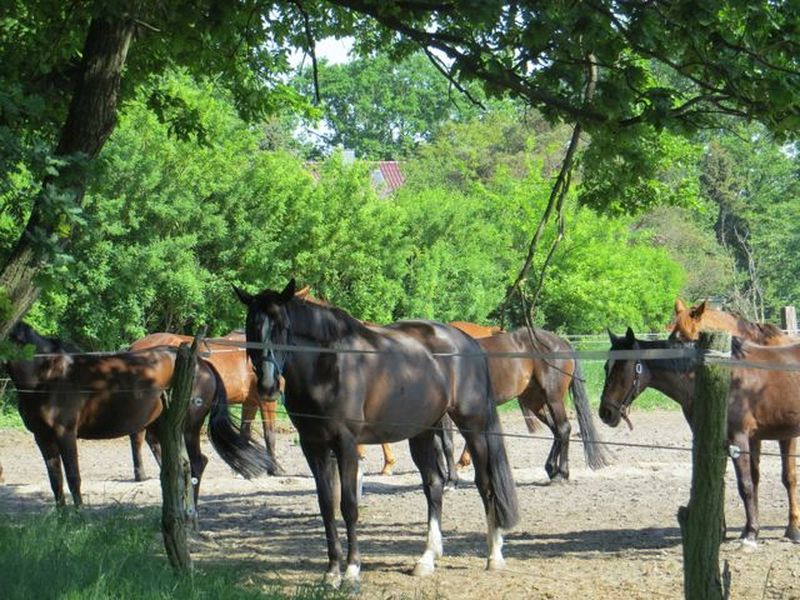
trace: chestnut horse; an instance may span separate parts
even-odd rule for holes
[[[537,353],[568,353],[573,351],[572,346],[564,339],[551,332],[536,328],[532,331],[525,326],[510,332],[495,332],[491,335],[476,339],[489,357],[489,368],[495,399],[499,405],[517,397],[529,431],[534,432],[537,426],[532,414],[548,426],[555,438],[545,464],[545,469],[550,479],[556,481],[569,479],[569,467],[568,452],[571,429],[565,406],[565,399],[568,393],[572,395],[581,432],[586,461],[590,468],[597,469],[607,465],[608,459],[593,421],[592,412],[578,360],[570,358],[546,359],[535,357]],[[512,353],[528,355],[523,357],[492,357],[493,353]]]
[[[162,410],[161,396],[171,383],[177,349],[170,347],[161,347],[143,351],[101,355],[67,354],[64,346],[52,338],[45,338],[23,323],[17,323],[9,338],[18,345],[33,345],[37,353],[32,359],[9,361],[6,366],[18,392],[19,411],[26,426],[33,434],[43,456],[56,502],[60,507],[65,504],[62,475],[62,463],[74,504],[82,505],[81,486],[77,450],[77,439],[108,439],[129,435],[155,423]],[[184,434],[193,478],[197,479],[193,494],[196,502],[201,478],[208,459],[201,453],[199,435],[200,425],[213,404],[225,404],[225,388],[215,369],[202,359],[197,361],[197,370]],[[231,439],[231,444],[241,444],[235,430],[229,427],[219,433]]]
[[[680,299],[676,299],[674,307],[674,316],[669,328],[672,334],[680,339],[691,341],[698,339],[701,330],[717,330],[726,331],[755,343],[769,346],[790,344],[800,342],[800,338],[788,335],[772,324],[750,322],[742,317],[708,307],[707,302],[704,301],[695,306],[688,309]]]
[[[757,368],[746,366],[732,367],[728,397],[728,442],[739,447],[743,452],[733,460],[740,496],[745,506],[746,524],[740,536],[746,545],[755,545],[759,531],[757,494],[759,481],[759,460],[762,440],[779,440],[783,466],[783,483],[786,489],[789,503],[789,516],[785,536],[794,542],[800,542],[800,511],[797,504],[795,457],[791,450],[793,438],[800,434],[800,372]],[[631,404],[644,389],[651,386],[679,403],[690,426],[694,391],[694,359],[610,359],[605,366],[606,378],[599,409],[601,420],[615,428],[628,411]],[[795,369],[800,366],[800,344],[764,347],[734,336],[732,344],[732,355],[737,360],[774,365],[786,365]],[[611,350],[694,348],[692,343],[674,340],[648,341],[637,340],[630,327],[624,337],[611,336]]]
[[[260,410],[263,432],[269,461],[272,466],[269,474],[274,475],[281,471],[275,453],[275,416],[276,402],[272,399],[262,396],[259,392],[255,375],[244,348],[239,348],[229,344],[219,344],[210,339],[203,341],[198,350],[208,355],[203,357],[210,362],[218,372],[224,383],[229,404],[242,404],[242,433],[249,436],[256,410]],[[153,333],[135,342],[129,347],[132,352],[160,346],[178,346],[182,343],[192,343],[193,337],[169,333]],[[134,475],[137,482],[146,478],[141,458],[141,449],[145,431],[131,435],[131,443],[134,465]],[[240,332],[232,332],[220,339],[227,342],[245,343],[245,335]],[[145,434],[157,461],[160,461],[160,452],[151,431]]]
[[[413,572],[418,575],[432,574],[436,558],[442,555],[441,517],[444,476],[437,447],[439,421],[449,413],[467,441],[474,458],[477,487],[483,501],[487,522],[489,550],[487,569],[500,568],[504,563],[502,552],[503,531],[519,520],[516,491],[492,394],[486,358],[475,340],[453,327],[430,321],[403,321],[384,327],[368,327],[339,308],[316,305],[295,297],[293,279],[282,292],[265,290],[254,296],[237,289],[238,298],[247,306],[246,331],[248,343],[258,343],[247,350],[257,372],[260,386],[267,394],[277,391],[281,375],[285,381],[285,404],[299,435],[300,443],[316,482],[318,499],[327,539],[329,563],[325,579],[335,586],[341,582],[342,547],[336,531],[332,471],[333,461],[337,461],[341,487],[341,513],[346,524],[348,548],[344,580],[349,585],[359,585],[361,561],[356,532],[358,517],[357,489],[358,463],[357,444],[409,440],[411,455],[420,472],[428,508],[428,543]],[[210,431],[215,439],[214,418]]]

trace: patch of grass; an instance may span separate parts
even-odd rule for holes
[[[18,410],[16,402],[16,392],[5,386],[0,394],[0,428],[24,429],[24,425]]]
[[[40,600],[55,599],[63,600],[120,598],[153,599],[207,599],[211,600],[281,598],[321,599],[335,597],[330,591],[316,587],[303,587],[290,594],[278,588],[258,589],[243,583],[248,577],[244,566],[240,569],[229,566],[196,566],[194,574],[181,576],[170,568],[158,534],[158,512],[153,510],[132,513],[117,509],[101,514],[91,514],[66,510],[55,510],[43,515],[19,517],[0,515],[0,588],[3,598]]]

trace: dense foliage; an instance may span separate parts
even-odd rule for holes
[[[241,308],[231,291],[231,283],[251,289],[281,286],[290,275],[311,286],[315,293],[369,321],[388,322],[405,316],[485,322],[502,300],[532,226],[549,193],[550,154],[559,133],[510,108],[462,124],[451,124],[406,167],[407,184],[393,196],[382,199],[371,186],[369,163],[344,164],[338,154],[323,163],[308,163],[286,152],[261,149],[262,131],[241,121],[228,94],[211,83],[196,84],[186,73],[173,73],[156,83],[196,112],[210,142],[203,144],[176,138],[148,105],[146,91],[125,105],[121,123],[102,154],[85,199],[84,221],[72,249],[75,260],[59,269],[57,281],[34,307],[29,318],[45,330],[57,332],[90,348],[118,348],[153,330],[195,331],[207,323],[216,335],[241,326]],[[632,324],[650,329],[664,322],[682,278],[665,251],[638,242],[626,218],[604,218],[600,228],[596,216],[572,202],[570,236],[555,261],[538,320],[551,327],[585,332]]]

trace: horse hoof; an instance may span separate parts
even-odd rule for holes
[[[746,538],[740,538],[740,549],[745,552],[753,552],[757,550],[758,546],[756,539]]]
[[[550,483],[553,484],[559,484],[568,482],[568,476],[566,476],[560,473],[555,473],[550,479]]]
[[[413,571],[413,576],[418,577],[426,577],[431,576],[434,572],[434,565],[432,562],[424,561],[418,561]]]
[[[486,571],[494,571],[503,570],[505,567],[505,560],[501,557],[499,558],[492,558],[488,559],[486,567]]]
[[[395,465],[385,465],[381,472],[381,476],[382,475],[388,476],[393,474],[393,466]]]
[[[795,543],[800,543],[800,527],[794,524],[787,526],[784,536],[791,541]]]
[[[347,567],[341,584],[341,589],[350,594],[358,594],[360,591],[360,566],[352,564]]]
[[[338,569],[326,572],[323,581],[324,585],[333,589],[339,589],[341,585],[342,581],[342,577]]]

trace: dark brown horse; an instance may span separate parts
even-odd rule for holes
[[[569,479],[569,464],[568,455],[571,427],[566,411],[565,402],[567,394],[571,392],[578,419],[587,463],[593,470],[608,465],[608,459],[595,426],[579,362],[572,358],[537,358],[536,354],[573,352],[572,346],[564,339],[549,331],[523,327],[510,332],[496,332],[476,339],[489,357],[489,368],[495,398],[499,405],[517,397],[528,428],[531,433],[537,429],[533,414],[551,430],[554,440],[545,464],[545,470],[551,480]],[[512,353],[526,355],[521,357],[492,357],[493,353]],[[464,462],[463,454],[459,464]]]
[[[737,366],[732,369],[728,399],[728,442],[739,447],[743,452],[733,460],[740,495],[745,505],[746,524],[741,536],[744,543],[755,546],[759,530],[757,498],[760,474],[759,461],[762,440],[779,440],[783,466],[783,483],[786,488],[789,504],[789,518],[785,536],[793,541],[800,542],[800,513],[797,502],[795,456],[790,451],[792,439],[800,434],[800,372]],[[631,404],[644,389],[650,386],[679,402],[690,425],[694,392],[694,361],[690,359],[628,359],[624,360],[609,360],[606,364],[606,379],[600,406],[600,416],[606,424],[615,427],[627,413]],[[733,337],[732,355],[737,360],[774,365],[800,366],[800,344],[780,346],[762,346]],[[693,348],[693,344],[674,340],[648,342],[636,339],[631,329],[622,337],[611,335],[611,350],[663,349],[668,348]]]
[[[265,290],[254,296],[237,289],[239,297],[247,307],[246,331],[248,342],[264,345],[247,349],[265,393],[273,393],[278,387],[281,373],[285,379],[286,408],[299,434],[301,446],[316,481],[318,499],[327,537],[329,564],[325,579],[334,585],[340,582],[342,551],[335,524],[333,487],[330,474],[334,456],[338,465],[342,492],[341,511],[347,528],[348,548],[345,582],[356,586],[360,577],[360,555],[356,533],[358,506],[356,496],[358,464],[357,444],[391,442],[408,439],[413,460],[420,471],[428,507],[428,544],[414,571],[418,576],[433,573],[435,558],[442,555],[441,512],[444,472],[437,456],[438,422],[448,412],[463,433],[474,457],[477,486],[483,500],[488,522],[489,557],[487,568],[501,568],[503,530],[513,526],[518,518],[516,491],[502,438],[500,424],[491,390],[485,355],[473,339],[450,326],[429,321],[405,321],[385,327],[367,327],[340,309],[312,304],[294,297],[294,279],[280,292]],[[216,434],[212,420],[212,441]]]
[[[7,368],[18,392],[19,410],[25,425],[33,434],[43,456],[57,505],[65,505],[62,475],[62,463],[75,506],[82,504],[76,439],[109,439],[128,435],[141,430],[157,420],[162,410],[161,394],[170,386],[176,355],[175,348],[163,347],[146,351],[102,355],[66,354],[64,346],[41,336],[22,322],[13,329],[10,339],[21,345],[33,345],[37,354],[32,359],[8,362]],[[194,492],[196,502],[200,480],[208,458],[200,452],[199,425],[213,404],[225,404],[225,390],[216,370],[205,361],[199,359],[185,434],[192,475],[197,481]],[[234,429],[219,430],[234,443],[241,443]]]
[[[273,475],[280,471],[275,454],[275,418],[276,400],[262,396],[259,392],[255,374],[246,353],[245,349],[228,344],[215,343],[213,339],[203,341],[199,349],[218,372],[224,384],[229,404],[242,404],[242,433],[249,436],[256,410],[260,411],[263,431],[268,457],[273,467],[269,474]],[[169,333],[154,333],[134,342],[130,347],[131,352],[162,346],[178,346],[182,343],[192,343],[193,337]],[[131,442],[134,465],[134,475],[137,482],[143,480],[145,475],[141,457],[142,442],[145,437],[145,432],[139,432],[131,436]],[[220,339],[226,342],[245,343],[245,334],[238,332],[232,332]],[[151,426],[147,431],[146,436],[157,461],[161,459]]]

